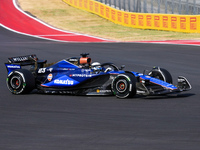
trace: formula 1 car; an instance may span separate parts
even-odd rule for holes
[[[146,74],[144,73],[139,73],[132,71],[123,71],[124,66],[118,68],[115,64],[111,63],[105,63],[101,64],[97,62],[92,63],[91,57],[88,57],[89,54],[81,54],[81,57],[72,57],[59,61],[59,62],[47,64],[47,60],[39,60],[36,55],[31,55],[15,57],[8,58],[8,63],[5,63],[8,72],[8,76],[6,81],[9,91],[14,94],[24,94],[29,93],[35,89],[39,92],[48,93],[68,94],[79,95],[115,95],[119,98],[123,98],[134,97],[136,94],[148,96],[149,95],[164,95],[173,93],[177,93],[189,90],[192,88],[190,84],[186,78],[182,76],[178,76],[178,83],[176,87],[172,83],[172,77],[170,73],[165,69],[158,67],[153,67],[153,69]],[[23,69],[25,68],[30,67],[27,69]]]

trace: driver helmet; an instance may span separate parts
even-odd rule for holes
[[[91,67],[93,71],[101,71],[102,69],[101,64],[99,62],[95,62],[91,64]]]

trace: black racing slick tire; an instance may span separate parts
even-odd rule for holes
[[[136,79],[134,75],[130,73],[123,73],[125,74],[120,74],[116,76],[111,85],[112,89],[112,90],[114,94],[117,98],[128,98],[132,97],[136,95]]]
[[[173,83],[173,80],[171,74],[166,69],[157,67],[155,67],[147,74],[150,76],[161,80],[171,84]]]
[[[11,72],[8,76],[6,81],[7,85],[8,88],[11,93],[17,95],[22,94],[26,94],[31,92],[35,87],[35,79],[32,73],[29,71],[25,69],[17,69],[19,70],[15,70]]]

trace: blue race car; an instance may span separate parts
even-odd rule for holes
[[[123,71],[124,66],[118,68],[115,64],[111,63],[105,63],[101,64],[97,62],[92,63],[91,57],[88,57],[89,54],[81,54],[81,57],[72,57],[59,61],[59,62],[47,64],[47,60],[39,60],[36,55],[31,55],[15,57],[8,58],[8,63],[5,63],[8,72],[8,76],[6,81],[9,91],[14,94],[24,94],[29,93],[35,89],[37,89],[37,92],[50,93],[64,94],[83,95],[115,95],[119,98],[123,98],[134,97],[136,94],[148,96],[149,95],[164,95],[174,93],[178,93],[184,91],[190,90],[192,88],[190,84],[186,78],[182,76],[178,76],[178,83],[176,87],[172,83],[172,77],[170,73],[165,69],[159,67],[155,67],[149,72],[147,74],[139,73],[132,71]]]

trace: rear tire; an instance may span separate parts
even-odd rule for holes
[[[8,88],[11,93],[14,94],[18,95],[21,94],[26,94],[32,91],[35,87],[35,79],[32,73],[29,71],[25,69],[17,69],[19,70],[15,70],[11,72],[8,76],[6,81],[7,85]]]
[[[132,97],[136,95],[136,79],[134,75],[130,73],[123,73],[125,74],[120,74],[113,80],[112,84],[111,88],[112,86],[112,90],[114,94],[115,95],[117,96],[115,97],[122,98],[127,98]]]
[[[152,69],[148,74],[150,76],[166,82],[172,84],[173,82],[171,74],[167,70],[163,68],[156,67]]]

